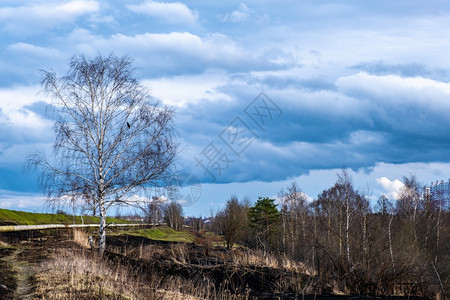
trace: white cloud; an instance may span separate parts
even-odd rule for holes
[[[336,84],[342,92],[352,95],[356,94],[378,99],[387,103],[392,103],[394,100],[396,105],[402,105],[406,103],[411,104],[418,105],[422,107],[436,107],[450,109],[450,103],[448,99],[450,95],[450,84],[448,83],[420,77],[401,77],[397,75],[387,75],[381,76],[368,74],[364,72],[359,72],[358,74],[342,77],[337,80]]]
[[[419,77],[402,77],[395,75],[388,75],[378,76],[361,72],[357,74],[339,78],[336,82],[339,91],[342,96],[353,98],[357,105],[345,106],[347,110],[359,113],[361,117],[374,123],[383,124],[385,130],[424,136],[447,136],[446,127],[448,123],[448,113],[450,109],[450,83]],[[436,126],[439,122],[440,126]]]
[[[384,194],[389,198],[395,200],[399,199],[400,195],[401,189],[404,185],[401,181],[396,179],[392,181],[386,177],[382,177],[380,178],[376,178],[376,182],[382,186],[385,192]]]
[[[40,117],[40,116],[35,113],[25,109],[17,111],[12,111],[6,115],[6,120],[4,120],[0,123],[6,122],[5,123],[11,126],[14,126],[34,131],[37,133],[44,130],[49,129],[50,125],[49,121]]]
[[[94,34],[90,31],[84,28],[75,28],[67,37],[67,39],[73,44],[75,44],[90,43],[102,37],[94,35]]]
[[[199,75],[167,77],[150,80],[144,80],[143,84],[149,87],[150,90],[153,97],[157,98],[167,105],[182,107],[184,107],[188,104],[195,104],[201,101],[232,101],[233,99],[225,93],[218,91],[217,87],[226,83],[227,81],[227,76],[222,72],[216,72],[210,71]]]
[[[17,210],[28,209],[26,210],[35,209],[42,209],[46,202],[46,198],[35,194],[27,193],[20,193],[12,191],[0,190],[0,208],[3,208]]]
[[[40,86],[20,86],[22,87],[6,88],[0,89],[0,109],[5,113],[16,112],[24,107],[32,104],[38,101],[37,95],[40,90]],[[46,100],[42,97],[39,97],[39,101]]]
[[[242,52],[233,41],[223,34],[215,33],[203,38],[197,35],[186,32],[174,32],[167,34],[155,34],[149,33],[133,36],[128,36],[120,34],[115,35],[105,44],[119,45],[125,46],[128,48],[135,47],[144,50],[159,50],[172,51],[172,54],[178,53],[182,53],[200,57],[204,57],[208,60],[221,59],[225,60],[230,57],[241,56]]]
[[[17,6],[0,8],[0,19],[3,25],[2,27],[8,30],[8,31],[25,33],[33,32],[37,29],[50,28],[63,23],[68,23],[72,22],[77,18],[84,15],[95,13],[100,9],[99,4],[95,1],[76,0],[63,3],[58,2],[52,3]]]
[[[259,52],[250,53],[224,34],[216,33],[209,34],[203,37],[189,32],[149,33],[139,34],[131,36],[122,34],[115,34],[108,38],[96,35],[95,38],[86,31],[77,31],[70,36],[75,40],[85,37],[87,41],[77,43],[76,50],[88,55],[96,55],[98,51],[107,53],[114,49],[115,54],[137,57],[136,64],[153,76],[162,73],[166,75],[199,73],[209,69],[224,69],[239,70],[251,68],[274,68],[277,64],[269,61]]]
[[[8,134],[15,133],[17,139],[20,134],[28,137],[47,137],[51,127],[51,121],[32,111],[26,107],[32,105],[37,102],[46,100],[43,98],[37,96],[39,90],[37,86],[31,86],[29,87],[21,87],[6,89],[0,89],[0,125],[4,128],[8,128]],[[10,155],[14,156],[14,152],[18,153],[16,148]]]
[[[215,33],[203,38],[197,35],[187,32],[155,33],[147,33],[130,36],[122,34],[114,34],[108,40],[99,36],[94,37],[84,30],[79,30],[70,35],[74,39],[86,38],[94,51],[96,49],[107,50],[113,49],[125,52],[135,51],[140,54],[148,54],[148,51],[158,52],[163,51],[168,55],[176,55],[176,53],[185,53],[186,55],[205,56],[212,58],[216,58],[223,56],[235,55],[240,51],[232,40],[222,34]]]
[[[132,195],[128,197],[125,197],[124,201],[129,202],[127,203],[139,204],[143,204],[148,203],[149,199],[147,197],[135,194]]]
[[[7,48],[8,51],[14,52],[15,55],[22,55],[38,57],[48,59],[50,58],[53,59],[65,57],[64,56],[59,50],[52,48],[41,47],[26,43],[14,43],[16,44],[9,45]]]
[[[99,8],[98,2],[94,1],[70,1],[70,2],[56,6],[54,12],[57,13],[62,13],[66,15],[71,15],[76,16],[88,13],[97,11]]]
[[[246,4],[242,3],[240,3],[239,8],[238,10],[234,10],[234,11],[228,14],[226,14],[223,20],[226,21],[232,22],[234,23],[246,21],[250,18],[250,14],[252,13],[252,9],[251,11]]]
[[[138,5],[127,5],[127,8],[131,11],[139,14],[143,14],[159,18],[168,23],[182,23],[191,25],[195,25],[197,21],[198,17],[198,13],[188,8],[185,4],[178,2],[158,2],[150,0]]]
[[[378,132],[372,132],[364,130],[359,130],[351,133],[350,138],[350,142],[353,144],[357,145],[361,145],[368,144],[368,145],[373,144],[380,144],[384,142],[384,138],[382,134]]]
[[[252,19],[259,22],[260,21],[264,21],[268,19],[268,15],[263,15],[257,14],[254,10],[249,8],[245,3],[240,3],[239,8],[235,10],[230,13],[227,13],[223,18],[223,22],[239,23],[248,21]]]

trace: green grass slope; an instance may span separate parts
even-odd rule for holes
[[[0,209],[0,225],[31,225],[54,224],[73,224],[73,216],[71,215],[54,214],[42,213],[33,213],[21,211],[10,210],[4,209]],[[98,224],[100,219],[99,217],[83,216],[84,224]],[[119,224],[134,223],[129,221],[110,217],[107,217],[107,223],[114,223]],[[75,216],[75,224],[82,224],[81,216]]]
[[[157,227],[159,228],[142,229],[138,230],[134,230],[130,232],[127,232],[128,234],[146,237],[150,239],[163,241],[176,242],[182,242],[193,243],[195,240],[195,236],[192,232],[186,231],[176,231],[169,227]]]
[[[216,234],[212,232],[199,232],[193,231],[186,227],[179,231],[177,231],[169,227],[165,226],[159,226],[157,227],[141,229],[135,229],[119,230],[109,231],[108,235],[114,236],[127,235],[132,235],[146,238],[157,241],[175,242],[188,243],[194,243],[203,246],[207,244],[212,245],[225,247],[224,237]],[[235,245],[235,247],[239,247],[239,245]]]

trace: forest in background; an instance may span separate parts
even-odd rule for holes
[[[404,186],[401,191],[399,199],[394,202],[382,195],[373,209],[369,204],[369,194],[356,190],[348,174],[344,171],[338,175],[338,181],[330,188],[324,191],[311,203],[295,182],[287,188],[280,192],[278,202],[273,199],[260,197],[252,207],[248,199],[229,198],[224,209],[215,215],[212,227],[215,232],[224,236],[227,248],[232,249],[236,244],[278,255],[280,259],[286,257],[302,263],[313,272],[317,293],[326,293],[334,290],[348,294],[389,295],[421,295],[426,296],[445,295],[450,289],[450,213],[444,210],[427,195],[423,193],[424,189],[417,181],[414,175],[403,179]]]

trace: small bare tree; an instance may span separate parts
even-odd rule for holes
[[[158,225],[158,224],[163,217],[163,207],[165,200],[164,198],[160,197],[152,197],[152,199],[150,203],[148,203],[146,210],[146,215],[147,222],[153,225],[153,226]]]
[[[227,202],[225,208],[221,211],[218,212],[215,218],[218,228],[224,236],[228,250],[231,250],[234,244],[234,243],[238,242],[240,238],[242,238],[247,226],[247,217],[249,206],[249,204],[244,201],[240,202],[236,196],[232,196]]]
[[[299,258],[304,258],[304,253],[300,253],[300,247],[303,251],[307,246],[306,236],[308,215],[309,211],[306,194],[303,193],[297,183],[293,182],[284,190],[279,193],[279,198],[281,202],[281,208],[282,228],[283,232],[282,237],[282,242],[283,250],[292,257]]]
[[[168,224],[166,225],[178,231],[181,230],[184,222],[183,213],[183,209],[181,205],[179,203],[171,201],[164,206],[163,210],[164,216],[164,221]]]
[[[59,77],[52,71],[42,71],[42,90],[54,100],[55,123],[53,128],[56,135],[54,146],[54,155],[50,161],[43,152],[30,155],[27,165],[40,171],[40,183],[52,203],[63,201],[72,196],[78,197],[80,201],[89,199],[89,205],[98,211],[100,218],[100,234],[99,251],[104,252],[106,240],[106,216],[108,209],[117,204],[137,204],[140,200],[139,191],[159,183],[167,176],[177,151],[177,146],[174,141],[173,110],[151,99],[147,90],[136,79],[134,69],[129,58],[110,55],[106,57],[99,55],[92,59],[81,56],[75,56],[71,59],[69,73],[65,76]]]

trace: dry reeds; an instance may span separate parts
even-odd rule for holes
[[[115,267],[110,265],[99,257],[85,251],[81,251],[74,252],[67,249],[56,252],[49,260],[42,262],[36,277],[37,282],[36,295],[44,298],[53,299],[91,299],[95,298],[108,299],[143,299],[146,297],[139,297],[145,286],[140,278],[130,270],[122,267]],[[146,289],[146,293],[152,295],[152,291]]]
[[[231,253],[231,258],[234,264],[238,265],[249,266],[253,266],[266,267],[307,274],[308,275],[314,275],[314,271],[307,267],[303,263],[293,260],[286,256],[280,256],[269,253],[263,251],[251,250],[236,250]]]
[[[89,239],[88,234],[82,229],[73,228],[73,241],[83,248],[86,249],[90,248]]]
[[[176,276],[158,276],[158,274],[144,274],[118,263],[113,263],[87,250],[76,251],[69,249],[61,249],[55,253],[47,260],[41,263],[35,276],[36,282],[35,296],[41,299],[169,299],[186,299],[190,300],[203,299],[246,299],[249,295],[232,295],[223,288],[218,288],[208,279],[189,280]]]

